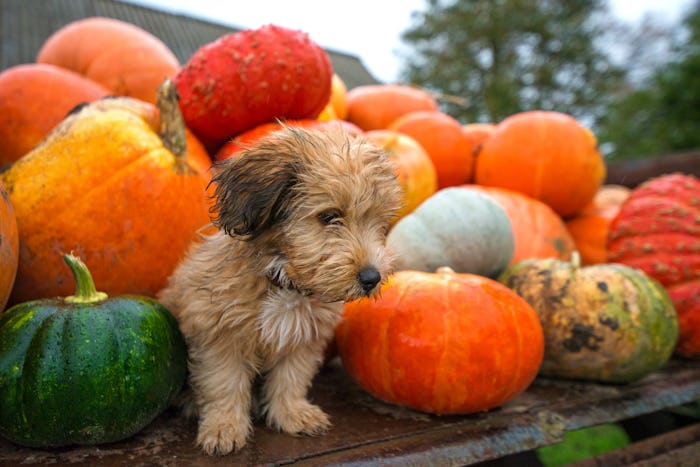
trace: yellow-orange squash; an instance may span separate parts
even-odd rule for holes
[[[344,367],[355,381],[369,393],[384,401],[435,414],[471,413],[488,410],[503,404],[525,390],[535,378],[544,355],[544,339],[541,324],[534,310],[517,294],[493,280],[477,275],[455,273],[447,268],[441,268],[435,273],[403,271],[394,274],[384,286],[378,299],[363,299],[346,304],[342,320],[336,331],[336,345]]]
[[[177,102],[171,91],[162,104],[164,111],[159,113],[156,107],[141,101],[125,97],[100,100],[84,107],[64,120],[42,143],[1,175],[15,209],[21,248],[17,278],[10,302],[15,303],[40,298],[68,295],[72,290],[72,282],[59,253],[73,253],[80,256],[92,271],[95,280],[109,294],[136,294],[152,296],[161,288],[199,229],[209,222],[209,201],[205,192],[209,179],[207,157],[203,147],[190,137],[185,151],[184,125],[178,128]]]
[[[56,65],[76,72],[103,85],[117,95],[134,97],[155,104],[158,86],[167,78],[172,78],[180,68],[179,61],[169,47],[153,34],[133,24],[112,18],[102,17],[88,17],[70,23],[62,27],[49,36],[37,54],[36,62]]]
[[[19,242],[17,228],[17,224],[15,216],[14,209],[2,182],[0,180],[0,286],[0,312],[4,310],[15,280],[17,270],[19,250]]]
[[[597,140],[592,132],[573,117],[563,113],[551,111],[527,111],[515,114],[500,122],[493,133],[484,143],[477,157],[475,179],[477,184],[511,189],[543,201],[564,218],[577,214],[592,200],[603,181],[606,171],[602,156],[597,149]]]

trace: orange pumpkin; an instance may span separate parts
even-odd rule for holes
[[[515,243],[514,253],[510,265],[532,258],[555,258],[563,260],[569,260],[575,248],[575,243],[564,222],[549,206],[540,201],[515,191],[501,188],[475,185],[465,185],[464,188],[482,192],[490,196],[503,208],[511,222]]]
[[[608,253],[607,240],[610,224],[619,211],[621,205],[629,195],[631,190],[627,187],[616,185],[604,185],[598,191],[592,202],[580,213],[566,221],[566,226],[571,235],[580,254],[582,265],[589,265],[606,263]]]
[[[60,28],[47,38],[38,53],[36,62],[56,65],[76,72],[103,85],[117,95],[134,97],[155,104],[158,86],[167,78],[173,77],[181,67],[178,60],[171,50],[158,38],[149,32],[133,24],[115,19],[103,17],[90,17],[72,22]]]
[[[371,395],[387,402],[434,414],[462,414],[483,411],[502,405],[526,389],[536,376],[544,355],[544,341],[542,327],[535,311],[517,294],[496,281],[477,275],[455,273],[445,267],[434,273],[399,271],[382,287],[379,299],[363,299],[346,304],[342,320],[336,331],[336,345],[344,367],[352,378]]]
[[[415,111],[400,117],[391,124],[388,128],[410,136],[422,146],[430,157],[437,171],[439,188],[444,188],[472,182],[475,146],[463,131],[462,126],[456,119],[441,111]]]
[[[185,135],[172,87],[161,111],[147,103],[127,97],[100,100],[69,116],[38,146],[1,175],[15,209],[21,248],[16,282],[10,299],[11,303],[53,296],[64,296],[72,292],[72,281],[59,253],[73,253],[81,257],[90,269],[94,278],[109,295],[136,294],[152,296],[162,287],[200,228],[209,223],[209,202],[206,191],[210,176],[196,167],[208,167],[208,157],[203,147],[190,137],[187,148],[183,146]]]
[[[385,150],[394,166],[399,183],[403,191],[402,205],[395,218],[394,223],[413,211],[424,201],[434,194],[438,188],[437,172],[432,161],[421,145],[409,136],[390,130],[372,130],[365,133],[367,139]]]
[[[0,73],[0,142],[0,166],[12,163],[31,150],[78,104],[94,101],[109,94],[108,90],[101,85],[69,70],[51,65],[43,64],[24,64],[11,67]]]
[[[226,143],[214,154],[214,161],[221,161],[234,156],[243,150],[244,146],[251,144],[258,139],[282,128],[283,124],[280,122],[269,122],[257,126],[238,135]],[[284,121],[284,125],[306,128],[313,128],[322,129],[331,126],[341,125],[349,135],[358,135],[364,133],[356,125],[342,120],[297,119]]]
[[[18,263],[19,247],[19,240],[16,219],[14,209],[8,195],[2,182],[0,180],[0,266],[0,304],[0,311],[4,310],[15,281]]]
[[[462,125],[463,130],[475,149],[476,156],[486,140],[492,135],[496,128],[496,125],[492,123],[471,123]]]
[[[596,148],[596,139],[592,132],[571,116],[559,112],[547,111],[526,111],[511,116],[500,122],[492,135],[484,144],[477,158],[475,180],[477,184],[502,187],[518,191],[546,203],[563,217],[570,217],[582,211],[595,195],[605,176],[605,166],[602,156]]]
[[[366,131],[377,129],[386,129],[398,118],[412,111],[425,110],[439,110],[437,100],[424,89],[407,85],[395,84],[374,84],[354,87],[346,93],[348,110],[346,119]]]

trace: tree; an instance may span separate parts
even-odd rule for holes
[[[603,48],[611,30],[606,2],[602,0],[467,0],[458,1],[429,0],[426,11],[414,13],[414,22],[402,35],[403,42],[410,45],[410,55],[405,55],[401,76],[404,81],[432,90],[439,94],[464,98],[466,103],[443,101],[444,110],[464,123],[481,121],[496,122],[516,112],[534,109],[556,110],[568,113],[593,127],[604,114],[607,103],[624,85],[624,71],[615,65]]]

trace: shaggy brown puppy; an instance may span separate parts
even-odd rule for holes
[[[243,447],[252,432],[251,412],[254,406],[253,383],[261,375],[260,408],[269,426],[291,434],[317,434],[329,428],[331,422],[325,413],[306,399],[307,390],[322,361],[326,344],[331,340],[345,301],[375,294],[390,271],[390,259],[385,249],[385,238],[400,201],[400,190],[393,167],[382,150],[361,139],[349,137],[339,129],[325,132],[285,128],[244,151],[239,159],[226,161],[214,177],[217,232],[194,246],[157,298],[176,315],[188,345],[190,398],[185,410],[199,417],[198,443],[206,453],[225,454]]]

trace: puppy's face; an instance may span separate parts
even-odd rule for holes
[[[217,184],[215,209],[218,217],[214,222],[228,234],[259,245],[276,255],[268,273],[279,281],[311,293],[322,301],[345,301],[374,294],[390,272],[391,262],[385,248],[386,235],[400,202],[400,190],[393,167],[382,150],[361,139],[350,138],[339,129],[324,132],[285,128],[245,151],[235,160],[226,161],[214,179]]]

